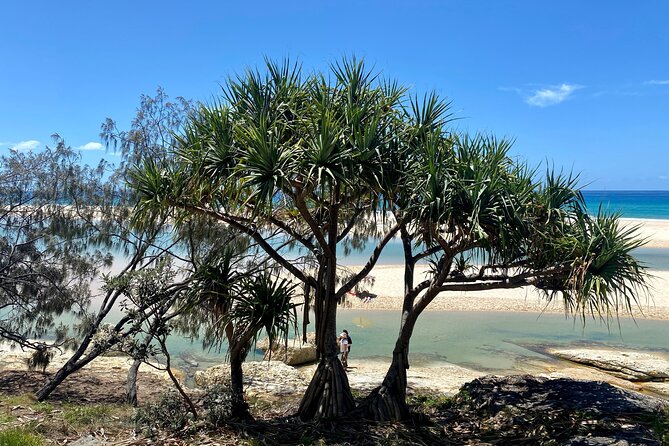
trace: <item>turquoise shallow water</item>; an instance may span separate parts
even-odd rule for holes
[[[584,191],[584,196],[588,209],[592,214],[597,213],[600,203],[605,211],[612,212],[621,212],[624,218],[640,218],[669,219],[669,191]],[[669,249],[649,248],[642,248],[635,251],[638,258],[654,269],[669,270]],[[387,244],[377,264],[382,265],[403,264],[403,255],[401,242],[396,239]],[[364,250],[352,252],[347,256],[339,260],[345,265],[365,265],[374,247],[371,243]]]
[[[634,251],[634,255],[647,266],[652,269],[665,270],[669,270],[669,249],[665,248],[654,248],[642,247]],[[402,265],[404,261],[402,244],[398,238],[390,241],[384,249],[377,263],[379,265]],[[340,260],[341,264],[349,266],[354,265],[362,265],[366,263],[373,251],[374,246],[370,243],[364,250],[354,252]]]
[[[541,358],[544,356],[522,346],[528,344],[567,345],[578,343],[597,343],[636,349],[662,350],[669,347],[666,342],[669,337],[669,324],[665,321],[639,320],[635,323],[628,319],[622,320],[620,331],[617,325],[609,327],[591,319],[584,328],[581,322],[560,315],[548,314],[484,312],[426,312],[421,315],[411,342],[411,353],[414,363],[427,363],[435,361],[445,361],[482,370],[497,371],[519,370],[528,359]],[[390,357],[399,324],[399,314],[389,311],[339,311],[339,325],[349,330],[354,341],[354,357]]]
[[[456,312],[428,311],[421,315],[411,341],[410,360],[414,365],[422,366],[443,362],[447,362],[490,372],[504,372],[527,370],[528,363],[538,360],[543,362],[551,360],[530,346],[543,345],[563,346],[591,344],[642,350],[669,351],[669,321],[622,319],[620,328],[615,322],[610,328],[598,321],[588,320],[585,328],[580,321],[553,314],[486,312]],[[399,327],[399,313],[394,311],[340,310],[338,314],[338,326],[349,331],[353,340],[350,362],[372,360],[390,360]],[[205,366],[220,362],[225,355],[201,351],[196,344],[190,344],[186,339],[173,337],[170,343],[176,357],[186,352]],[[258,351],[250,356],[250,360],[259,360],[263,357]]]

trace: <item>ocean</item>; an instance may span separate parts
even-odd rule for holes
[[[600,207],[607,212],[620,212],[623,218],[669,219],[669,191],[592,191],[588,190],[583,193],[589,213],[595,215]],[[669,249],[663,248],[650,248],[644,247],[634,251],[637,258],[650,268],[658,270],[669,270]],[[377,263],[379,265],[391,265],[404,264],[402,244],[398,239],[394,239],[386,246]],[[355,251],[344,257],[340,258],[341,263],[348,266],[365,264],[372,252],[374,246],[370,243],[361,251]]]
[[[584,198],[588,209],[591,214],[596,214],[601,204],[603,210],[609,212],[620,212],[624,218],[630,218],[669,219],[669,191],[606,191],[588,190],[583,192]]]

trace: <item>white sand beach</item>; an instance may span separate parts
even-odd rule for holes
[[[472,292],[451,292],[440,295],[428,306],[428,310],[449,311],[488,311],[564,313],[564,306],[559,299],[549,303],[543,295],[535,289],[529,287],[519,289]],[[369,292],[377,296],[369,300],[364,300],[352,295],[347,296],[346,308],[384,310],[395,310],[401,308],[403,291],[403,265],[381,265],[375,267],[370,275],[374,277],[374,285],[369,288]],[[650,288],[647,295],[638,295],[639,305],[633,312],[632,316],[656,319],[669,319],[669,271],[651,270]],[[635,219],[623,219],[625,225],[638,225],[640,236],[647,239],[646,248],[669,248],[669,220]],[[416,281],[423,280],[427,266],[417,266],[416,271]],[[628,313],[622,312],[620,316],[628,316]],[[361,268],[352,266],[352,271]]]
[[[648,241],[644,246],[650,248],[669,248],[669,220],[655,219],[622,218],[621,222],[627,226],[639,226],[639,235]]]

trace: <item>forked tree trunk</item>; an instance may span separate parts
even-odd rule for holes
[[[126,402],[135,407],[138,405],[137,384],[138,371],[149,347],[157,332],[160,327],[162,318],[167,310],[167,308],[160,311],[158,315],[151,322],[149,330],[140,347],[139,354],[134,357],[134,360],[128,371],[126,389]]]
[[[410,412],[406,403],[407,371],[409,367],[408,358],[408,351],[400,352],[395,351],[393,354],[393,360],[386,374],[382,385],[373,390],[362,403],[359,409],[362,415],[366,418],[373,419],[377,421],[405,420],[409,418]]]
[[[361,404],[357,411],[364,417],[380,421],[405,420],[409,418],[410,412],[406,402],[407,380],[407,371],[410,366],[408,358],[410,341],[416,321],[421,311],[414,308],[415,295],[412,291],[413,286],[415,265],[417,260],[412,254],[412,240],[405,227],[400,230],[405,259],[404,278],[404,298],[400,331],[393,352],[393,359],[381,385],[372,391]]]

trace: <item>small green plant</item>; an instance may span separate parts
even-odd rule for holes
[[[453,405],[453,398],[451,397],[440,394],[428,393],[423,394],[418,394],[410,398],[409,403],[423,408],[432,410],[435,409],[440,410],[448,408]]]
[[[98,423],[104,422],[110,413],[110,409],[108,406],[98,405],[92,406],[67,406],[64,408],[63,415],[64,420],[70,424],[76,426],[89,426]]]
[[[43,443],[41,437],[25,430],[21,428],[12,428],[0,431],[0,446],[41,446]]]
[[[176,391],[168,391],[162,395],[158,402],[139,408],[133,416],[133,421],[137,430],[149,437],[153,437],[157,430],[166,430],[172,433],[176,433],[182,431],[192,420],[192,415],[182,397]]]
[[[18,395],[6,395],[0,396],[0,402],[1,402],[8,406],[29,406],[35,403],[36,400],[34,395],[29,393]]]
[[[5,425],[11,422],[16,420],[16,417],[8,413],[0,413],[0,425]]]
[[[33,403],[32,408],[37,412],[38,412],[46,414],[50,414],[53,410],[53,406],[51,403],[47,402],[39,402],[34,404]]]
[[[361,390],[352,388],[351,391],[351,393],[353,397],[355,400],[359,400],[364,398],[366,394],[363,392]]]
[[[669,446],[669,407],[668,407],[654,413],[651,415],[649,415],[647,420],[645,420],[650,430],[652,430],[660,441],[663,446]]]

